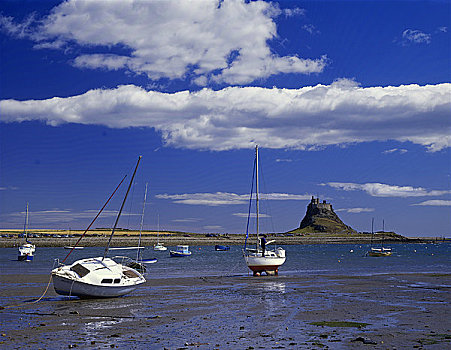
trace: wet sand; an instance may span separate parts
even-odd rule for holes
[[[57,296],[51,284],[47,295],[38,303],[27,302],[42,295],[49,279],[48,275],[2,275],[0,277],[2,307],[12,303],[20,305],[0,310],[1,328],[0,346],[4,349],[63,349],[72,348],[95,349],[119,348],[142,349],[364,349],[442,349],[451,348],[451,292],[451,274],[388,274],[369,276],[266,276],[262,277],[238,276],[154,279],[150,277],[145,285],[124,298],[83,300]]]

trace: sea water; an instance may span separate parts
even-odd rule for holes
[[[370,249],[370,245],[360,244],[331,244],[287,245],[282,247],[286,250],[287,261],[279,268],[279,275],[286,275],[304,276],[313,275],[368,275],[388,273],[445,273],[451,271],[451,243],[439,243],[431,244],[394,244],[385,246],[392,248],[392,255],[388,257],[366,257],[366,252]],[[247,275],[249,271],[243,259],[242,246],[231,246],[229,251],[215,251],[213,246],[190,246],[191,256],[174,258],[170,257],[169,250],[176,247],[168,247],[168,251],[155,251],[150,247],[144,249],[142,255],[143,259],[156,258],[156,263],[147,265],[149,271],[146,275],[147,279],[160,278]],[[0,274],[47,274],[56,266],[57,260],[62,261],[70,251],[66,249],[55,247],[41,247],[37,246],[33,262],[23,262],[17,261],[17,248],[0,248]],[[74,250],[66,261],[67,265],[82,258],[103,256],[104,248],[100,247],[86,247],[81,250]],[[118,255],[136,257],[136,251],[122,251],[109,251],[108,257]]]

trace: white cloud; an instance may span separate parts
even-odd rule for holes
[[[293,162],[293,160],[291,159],[282,159],[278,158],[277,160],[276,158],[276,162]]]
[[[248,203],[250,195],[248,194],[239,194],[223,192],[218,192],[214,193],[202,193],[180,194],[162,194],[154,196],[159,199],[167,199],[179,204],[215,206],[228,205],[244,204]],[[309,200],[312,195],[301,195],[281,193],[260,193],[259,198],[263,200]]]
[[[376,210],[373,208],[361,208],[355,207],[357,208],[350,208],[336,209],[335,212],[340,212],[355,213],[359,213],[372,212]]]
[[[386,150],[381,153],[385,154],[389,154],[396,153],[403,154],[408,152],[409,151],[405,149],[401,149],[396,148],[392,149]]]
[[[201,219],[195,218],[188,218],[184,219],[175,219],[171,221],[174,222],[188,222],[190,223],[197,222],[201,221]]]
[[[402,186],[391,185],[379,183],[369,183],[363,184],[351,183],[329,182],[330,183],[324,184],[337,189],[340,189],[346,191],[364,191],[368,194],[375,197],[415,197],[434,196],[438,196],[446,194],[451,193],[451,191],[447,190],[435,190],[429,191],[422,187]]]
[[[431,151],[437,151],[451,146],[451,122],[449,116],[451,105],[449,95],[451,83],[421,86],[412,84],[395,87],[360,87],[353,81],[342,79],[328,86],[323,85],[309,86],[298,89],[286,89],[250,87],[231,87],[216,91],[206,88],[195,92],[183,91],[171,93],[148,91],[133,85],[120,86],[112,90],[100,89],[91,90],[81,95],[64,98],[55,97],[47,100],[1,100],[2,122],[17,122],[33,120],[40,120],[55,126],[65,122],[89,125],[102,125],[112,128],[143,127],[153,128],[160,133],[166,145],[179,148],[221,150],[251,148],[257,143],[262,147],[271,148],[316,149],[322,146],[374,141],[396,140],[401,142],[408,141],[425,146]]]
[[[68,0],[53,8],[50,14],[39,21],[32,18],[23,23],[15,24],[11,17],[0,17],[0,25],[7,32],[18,37],[27,37],[36,42],[35,48],[77,48],[72,52],[82,52],[73,61],[74,66],[81,68],[114,70],[123,69],[145,75],[154,80],[162,78],[184,79],[189,75],[194,83],[204,86],[209,80],[221,83],[244,84],[279,73],[301,73],[305,74],[322,72],[328,60],[324,57],[316,59],[303,59],[296,56],[279,56],[271,51],[267,41],[277,38],[277,29],[273,18],[282,13],[277,4],[264,1],[224,0],[195,1],[123,0],[104,1],[92,0]],[[283,11],[286,16],[302,15],[304,10],[297,8]],[[121,54],[116,54],[114,48],[121,48]]]
[[[311,34],[320,34],[320,31],[312,24],[306,24],[302,26],[302,29],[310,33]]]
[[[451,206],[451,200],[429,200],[416,204],[412,204],[415,206]]]
[[[247,218],[249,216],[252,218],[256,218],[256,213],[249,213],[235,213],[231,215],[233,215],[238,217]],[[266,214],[260,213],[259,214],[259,218],[267,218],[272,216]]]
[[[306,12],[306,10],[301,8],[296,8],[298,7],[291,9],[288,8],[283,10],[283,14],[287,17],[302,16],[304,16]]]
[[[424,33],[418,30],[407,29],[403,32],[402,37],[405,41],[416,44],[420,44],[424,43],[425,44],[429,44],[431,41],[431,35],[429,34]]]
[[[79,212],[71,210],[61,209],[53,209],[49,210],[31,211],[29,212],[30,222],[34,225],[53,223],[57,222],[60,223],[69,223],[81,219],[91,220],[95,217],[99,210],[87,210]],[[4,216],[8,221],[15,222],[22,222],[26,212],[18,212],[16,213],[12,213]],[[114,210],[103,210],[98,219],[113,218],[117,216],[118,212]],[[122,215],[139,215],[135,214],[125,213]]]
[[[202,227],[207,230],[218,230],[223,229],[223,227],[219,225],[209,225]]]

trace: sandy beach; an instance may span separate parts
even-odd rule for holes
[[[78,348],[89,349],[114,348],[147,349],[318,349],[326,348],[337,349],[423,349],[443,349],[451,347],[451,324],[449,320],[451,300],[451,274],[423,274],[385,274],[370,276],[352,276],[333,275],[260,277],[238,276],[149,279],[144,287],[123,298],[86,300],[70,299],[56,295],[51,284],[43,300],[36,303],[30,302],[42,294],[49,280],[49,275],[28,275],[2,274],[0,280],[2,286],[1,335],[0,344],[3,349],[57,349]]]

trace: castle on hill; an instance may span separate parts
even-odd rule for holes
[[[309,233],[356,233],[356,231],[342,222],[342,221],[334,211],[331,203],[327,203],[324,199],[321,203],[319,198],[312,197],[311,202],[308,204],[306,213],[300,224],[299,228],[294,231]]]
[[[313,208],[323,209],[331,211],[333,211],[332,205],[331,204],[326,202],[326,200],[323,200],[323,201],[321,204],[319,198],[317,198],[315,199],[313,195],[311,201],[309,205],[310,206]]]

